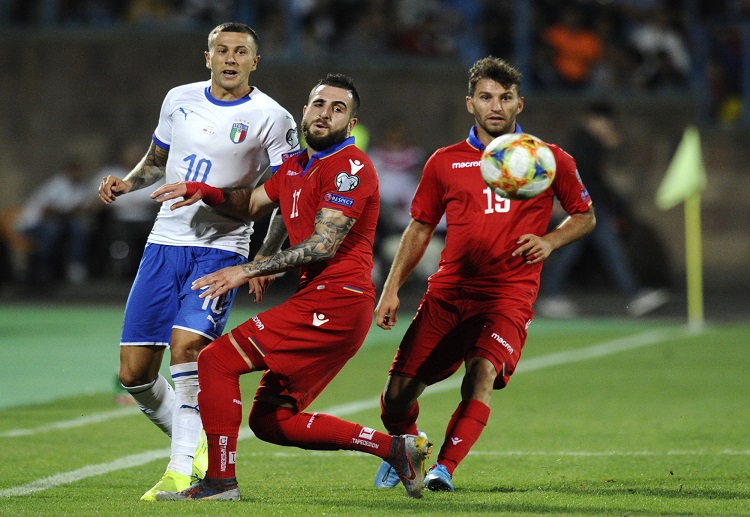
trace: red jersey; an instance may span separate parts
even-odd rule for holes
[[[272,200],[279,203],[291,245],[296,245],[310,237],[314,233],[316,213],[321,209],[338,211],[356,220],[334,256],[327,261],[302,266],[300,273],[300,288],[312,281],[340,283],[363,290],[374,298],[375,290],[372,280],[373,248],[380,203],[378,178],[373,165],[368,156],[355,146],[353,138],[349,138],[340,144],[309,157],[306,151],[285,161],[271,178],[264,184],[266,193]]]
[[[473,127],[467,140],[437,150],[426,163],[421,180],[412,202],[411,215],[414,220],[430,224],[437,224],[445,213],[447,225],[446,244],[442,252],[438,270],[428,280],[429,288],[460,290],[467,294],[491,295],[497,293],[517,295],[532,303],[537,295],[542,264],[527,265],[523,257],[510,255],[519,246],[518,239],[523,234],[543,235],[547,232],[555,195],[568,214],[585,212],[590,208],[591,200],[577,172],[574,159],[555,145],[548,144],[556,157],[557,171],[552,186],[544,192],[529,200],[511,201],[496,195],[483,180],[479,166],[481,154],[485,147],[477,138]]]

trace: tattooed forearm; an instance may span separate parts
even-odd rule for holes
[[[315,232],[306,240],[296,245],[279,252],[269,257],[248,263],[242,266],[244,273],[251,277],[273,274],[291,270],[306,264],[327,260],[334,256],[339,246],[344,239],[356,220],[339,213],[334,213],[319,211],[316,217]]]
[[[284,241],[288,235],[282,216],[278,208],[273,211],[266,236],[255,257],[268,257],[274,255],[279,252]]]
[[[147,153],[141,161],[123,180],[132,184],[131,192],[151,185],[165,177],[166,171],[166,165],[169,152],[155,145],[152,141]]]

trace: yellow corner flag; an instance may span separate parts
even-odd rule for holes
[[[702,158],[699,133],[695,127],[688,126],[656,194],[656,206],[662,210],[667,210],[684,201],[685,229],[685,243],[688,323],[691,329],[700,330],[703,325],[703,295],[702,250],[700,193],[705,187],[707,182],[706,173]]]
[[[656,193],[656,206],[662,210],[668,210],[704,189],[707,182],[705,169],[702,158],[700,138],[697,128],[690,126],[685,129],[681,142]]]

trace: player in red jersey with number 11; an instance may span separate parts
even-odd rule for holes
[[[159,492],[156,499],[240,499],[234,463],[242,411],[239,376],[253,371],[264,371],[249,417],[250,426],[257,437],[268,442],[307,449],[330,450],[349,449],[373,454],[395,465],[409,497],[420,497],[424,484],[424,463],[430,448],[423,436],[393,436],[327,414],[303,412],[362,345],[371,324],[376,294],[372,279],[374,237],[379,211],[379,189],[377,175],[370,159],[356,147],[350,133],[355,124],[360,99],[349,77],[329,74],[312,89],[301,125],[308,149],[284,162],[273,177],[256,189],[219,189],[198,183],[175,183],[159,188],[152,195],[162,201],[183,197],[171,207],[175,209],[203,200],[218,210],[241,219],[257,219],[278,205],[284,224],[274,222],[255,260],[243,265],[226,268],[198,279],[192,288],[203,290],[202,297],[213,299],[256,278],[300,267],[300,282],[294,295],[283,304],[261,313],[212,342],[198,357],[199,404],[208,442],[209,462],[205,479],[180,492]],[[288,230],[290,247],[279,252]]]

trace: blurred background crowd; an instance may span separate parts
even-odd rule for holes
[[[380,173],[384,205],[375,281],[387,270],[399,235],[408,220],[408,206],[425,160],[438,147],[463,137],[469,120],[462,105],[467,67],[488,53],[506,59],[522,70],[527,107],[520,122],[547,140],[570,145],[592,105],[606,110],[619,134],[617,146],[606,146],[596,172],[607,184],[613,226],[637,280],[650,286],[680,288],[682,249],[680,214],[658,214],[653,208],[653,195],[686,124],[698,124],[705,138],[709,175],[705,206],[707,284],[746,290],[748,281],[737,269],[750,251],[750,192],[739,184],[748,155],[743,142],[750,126],[750,0],[303,0],[0,0],[0,59],[5,71],[0,87],[4,102],[0,116],[0,152],[6,158],[0,177],[6,188],[0,195],[0,283],[28,285],[63,283],[82,285],[92,278],[131,280],[156,209],[147,192],[106,208],[90,195],[105,173],[125,175],[145,152],[163,94],[177,84],[207,79],[201,56],[209,29],[227,20],[245,22],[259,31],[263,61],[251,80],[298,116],[308,84],[322,72],[338,70],[353,75],[364,97],[358,144],[369,151]],[[615,288],[617,283],[607,279],[607,264],[597,266],[596,251],[583,249],[565,276],[578,288]],[[440,234],[418,275],[420,282],[435,267],[440,247]],[[45,195],[50,189],[70,194],[52,204]],[[727,204],[727,188],[735,197]]]
[[[242,21],[256,28],[262,36],[263,53],[295,59],[326,57],[382,59],[460,59],[466,66],[487,53],[512,60],[526,72],[526,87],[547,90],[569,89],[608,92],[670,91],[701,87],[710,97],[709,114],[731,124],[740,116],[743,84],[743,45],[747,45],[750,4],[747,0],[582,0],[563,2],[548,0],[113,0],[0,0],[0,22],[5,28],[69,30],[135,28],[142,30],[192,30],[209,28],[226,20]]]

